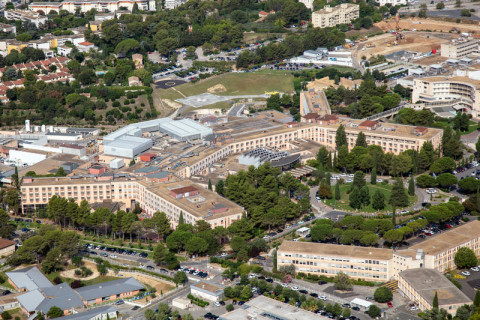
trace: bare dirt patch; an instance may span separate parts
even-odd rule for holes
[[[177,109],[183,106],[179,103],[171,100],[169,99],[161,99],[163,100],[161,101],[167,105],[172,108]]]
[[[226,87],[222,84],[218,84],[216,85],[211,87],[207,89],[207,92],[210,93],[214,94],[215,93],[225,92],[227,91]]]
[[[90,276],[86,277],[77,276],[75,273],[75,269],[72,269],[60,272],[60,276],[66,278],[81,280],[89,280],[97,278],[100,275],[98,271],[95,263],[88,261],[83,261],[83,265],[88,268],[93,272]]]
[[[400,19],[399,24],[399,28],[402,30],[414,30],[412,29],[421,30],[425,30],[441,32],[448,32],[458,30],[462,32],[467,32],[480,33],[480,25],[477,24],[479,23],[471,24],[458,23],[452,22],[435,20],[427,18],[428,19],[412,18],[408,18],[406,19]],[[392,21],[381,21],[373,24],[384,31],[388,31],[396,28],[396,23],[393,19]]]
[[[144,284],[146,284],[156,289],[157,294],[161,294],[161,292],[165,293],[174,288],[174,286],[170,284],[166,281],[156,278],[147,275],[135,273],[134,272],[122,271],[115,274],[115,272],[111,270],[109,270],[108,275],[112,276],[121,277],[132,277]]]

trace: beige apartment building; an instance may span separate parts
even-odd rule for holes
[[[278,267],[285,266],[293,264],[297,272],[300,272],[333,277],[338,273],[342,272],[355,279],[364,279],[370,281],[384,282],[391,278],[390,274],[393,251],[390,249],[386,249],[328,244],[304,242],[284,241],[278,249],[277,258],[277,263]]]
[[[85,199],[90,203],[106,201],[113,201],[123,203],[127,208],[131,208],[137,203],[144,209],[147,216],[151,216],[155,211],[164,211],[171,222],[173,228],[177,226],[181,212],[186,223],[194,224],[198,220],[204,220],[210,223],[213,228],[217,226],[227,227],[234,221],[241,218],[244,209],[231,201],[190,181],[185,181],[165,183],[153,183],[132,178],[115,178],[111,176],[95,178],[77,178],[73,177],[57,178],[24,178],[21,189],[22,193],[22,208],[24,212],[34,212],[38,209],[46,207],[50,198],[54,195],[74,200],[78,203]]]
[[[479,52],[479,44],[478,40],[472,39],[458,38],[451,41],[441,44],[441,56],[454,59],[458,59],[466,57],[472,54],[475,54]]]
[[[412,103],[421,102],[431,106],[451,106],[457,110],[463,110],[464,112],[471,113],[474,118],[480,118],[480,81],[471,79],[467,77],[457,76],[453,77],[437,76],[415,79],[413,81]]]
[[[220,125],[231,136],[224,144],[209,147],[199,152],[196,156],[184,159],[185,164],[175,169],[176,175],[183,178],[188,178],[194,175],[207,174],[213,164],[230,155],[262,147],[267,147],[282,150],[288,150],[292,142],[303,139],[316,142],[335,149],[335,139],[336,131],[341,124],[345,127],[349,149],[354,147],[358,135],[361,131],[366,135],[367,143],[381,146],[384,151],[398,154],[407,150],[419,150],[425,141],[430,141],[436,149],[440,145],[443,131],[435,128],[424,128],[404,125],[381,123],[374,121],[366,121],[351,119],[339,119],[333,122],[325,122],[320,119],[313,123],[278,124],[274,126],[270,123],[258,121],[254,118],[239,120]],[[243,125],[255,126],[255,131],[244,133]],[[218,132],[216,127],[213,131]]]
[[[454,261],[455,254],[459,248],[466,247],[471,249],[480,257],[480,221],[475,220],[426,240],[407,249],[394,251],[387,249],[350,246],[331,244],[284,241],[278,250],[278,266],[294,264],[296,271],[328,276],[335,276],[338,272],[343,272],[356,279],[363,279],[371,281],[385,281],[399,278],[399,274],[406,270],[419,268],[436,270],[440,272],[445,272],[456,268]]]
[[[332,8],[327,4],[323,9],[316,11],[312,13],[312,23],[315,28],[333,27],[339,24],[349,24],[353,20],[359,18],[359,5],[355,4],[347,3],[343,3]]]
[[[410,300],[418,304],[419,310],[423,311],[432,309],[435,294],[437,294],[438,300],[438,307],[447,310],[448,313],[455,315],[458,308],[466,304],[470,305],[473,301],[469,298],[442,274],[438,271],[433,269],[417,268],[403,271],[399,274],[398,281],[398,286],[402,294]]]

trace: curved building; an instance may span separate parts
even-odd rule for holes
[[[480,113],[480,81],[471,79],[467,77],[449,77],[440,76],[436,77],[431,77],[414,79],[414,83],[412,97],[412,102],[415,103],[420,102],[424,103],[428,106],[451,106],[457,110],[461,110],[468,113],[471,113],[473,117],[478,118]]]

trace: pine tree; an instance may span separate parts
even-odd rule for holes
[[[413,177],[413,175],[412,175],[409,181],[408,189],[408,193],[410,196],[414,196],[415,194],[415,185]]]
[[[335,200],[340,200],[341,198],[340,190],[338,181],[335,185]]]
[[[438,301],[438,296],[436,291],[433,299],[432,307],[435,309],[438,309],[439,306]]]
[[[370,181],[372,185],[375,185],[376,184],[377,174],[377,170],[375,166],[372,170],[371,175],[371,179]]]
[[[355,146],[368,147],[365,134],[362,132],[360,132],[357,137],[356,141]]]
[[[383,210],[385,207],[385,197],[383,193],[379,190],[376,190],[372,197],[372,207],[376,210]]]
[[[346,128],[342,125],[340,125],[337,130],[336,133],[335,141],[336,143],[336,147],[337,151],[341,146],[345,146],[344,145],[348,147],[345,129]]]
[[[354,209],[360,209],[362,205],[362,200],[360,192],[358,188],[356,187],[354,187],[354,188],[350,194],[349,197],[349,205]]]
[[[208,181],[208,190],[212,191],[212,184],[210,178]]]

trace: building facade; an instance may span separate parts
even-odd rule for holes
[[[33,24],[38,28],[41,28],[48,21],[48,17],[44,16],[41,16],[39,13],[30,11],[15,9],[13,10],[8,10],[4,11],[4,15],[7,20],[15,20],[13,21],[20,20],[25,22],[29,22]]]
[[[472,249],[476,255],[480,257],[480,221],[475,220],[423,241],[407,249],[397,250],[350,246],[331,244],[284,241],[278,250],[278,266],[294,265],[297,272],[309,273],[334,277],[337,273],[343,272],[356,279],[363,279],[371,281],[385,281],[393,279],[399,279],[399,275],[406,270],[415,269],[430,269],[442,272],[455,269],[454,257],[459,248],[464,247]]]
[[[339,24],[349,24],[353,20],[359,18],[359,5],[347,3],[343,3],[334,7],[333,8],[327,5],[322,9],[318,11],[312,13],[312,23],[315,28],[333,27]]]
[[[429,128],[422,134],[418,134],[415,126],[395,125],[383,123],[370,130],[364,130],[360,128],[361,120],[347,119],[341,119],[333,121],[324,121],[320,118],[316,123],[306,123],[293,127],[287,124],[275,130],[267,130],[229,140],[229,143],[211,149],[194,157],[189,158],[185,160],[186,165],[180,166],[175,172],[179,177],[186,178],[199,174],[207,174],[210,166],[231,154],[241,153],[258,148],[273,148],[281,150],[288,150],[291,142],[302,139],[316,142],[335,149],[335,141],[336,131],[341,124],[345,127],[349,149],[354,148],[357,137],[360,132],[365,133],[368,145],[378,145],[386,152],[398,154],[407,150],[420,150],[424,142],[430,141],[436,149],[440,144],[443,133],[442,129]]]
[[[297,272],[307,273],[332,277],[341,272],[342,272],[355,279],[364,279],[370,281],[384,282],[391,278],[391,267],[393,252],[389,249],[370,248],[329,244],[310,243],[306,242],[283,241],[278,249],[277,258],[278,267],[283,266],[294,265]]]
[[[38,2],[32,2],[29,6],[30,10],[37,12],[42,12],[47,15],[52,10],[59,12],[61,10],[65,10],[71,13],[79,12],[84,13],[93,9],[97,12],[115,12],[121,10],[126,10],[131,12],[136,3],[139,10],[146,11],[156,11],[156,4],[155,0],[66,0],[60,3]]]
[[[15,251],[15,242],[8,239],[0,238],[0,257],[6,257],[14,253]]]
[[[412,81],[414,82],[412,96],[412,103],[422,102],[429,106],[439,105],[444,106],[451,105],[454,109],[463,111],[469,113],[471,113],[474,118],[480,118],[480,81],[471,79],[467,77],[462,77],[458,76],[454,77],[449,77],[439,76],[437,77],[431,77],[415,79]]]
[[[400,273],[398,279],[398,286],[402,294],[410,300],[416,303],[421,311],[430,310],[433,308],[433,302],[435,294],[437,294],[438,302],[438,308],[445,309],[450,314],[455,315],[458,308],[466,304],[470,305],[473,301],[469,298],[439,271],[432,269],[418,268],[406,270]]]
[[[475,54],[479,52],[479,44],[478,40],[472,39],[461,38],[457,38],[449,42],[443,43],[441,45],[441,56],[449,58],[457,59],[466,57],[472,54]]]
[[[192,295],[201,299],[205,299],[210,301],[214,301],[214,302],[222,300],[223,298],[224,287],[207,281],[201,281],[201,282],[190,285]]]
[[[186,223],[195,224],[197,220],[204,220],[210,223],[213,228],[220,226],[227,227],[234,221],[241,218],[244,209],[231,201],[189,181],[161,183],[125,178],[115,178],[111,176],[99,176],[95,178],[68,177],[64,178],[24,178],[22,186],[22,207],[25,212],[32,212],[45,207],[52,196],[64,197],[69,199],[73,199],[78,203],[85,199],[90,203],[101,202],[105,200],[123,203],[127,208],[131,208],[137,203],[143,208],[147,216],[151,216],[158,211],[164,211],[171,222],[173,228],[177,226],[181,214]],[[190,192],[183,192],[186,188]]]

